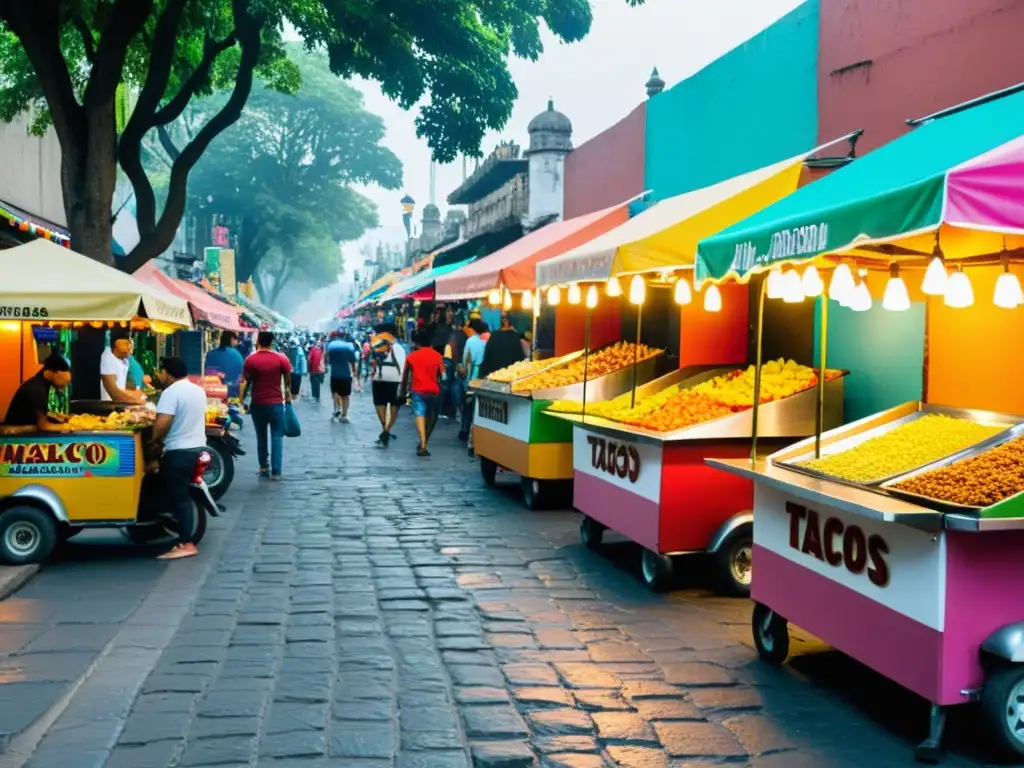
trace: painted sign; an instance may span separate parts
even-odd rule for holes
[[[16,437],[6,438],[0,444],[0,477],[38,478],[55,477],[129,477],[134,474],[136,461],[136,444],[134,436],[121,434],[104,435],[86,434],[20,438]]]
[[[630,441],[625,434],[620,437],[593,432],[577,424],[573,430],[573,470],[610,483],[655,503],[660,503],[661,496],[663,451],[661,445]]]
[[[219,255],[219,259],[221,283],[221,289],[225,295],[232,296],[236,294],[236,286],[235,251],[232,249],[222,249]]]
[[[0,318],[31,319],[35,318],[44,319],[49,317],[49,311],[47,307],[41,306],[16,306],[0,305]]]
[[[594,469],[603,471],[615,475],[622,479],[628,479],[630,483],[635,484],[640,474],[640,456],[636,446],[622,442],[617,442],[593,435],[589,435],[586,440],[591,447],[591,465]]]
[[[479,402],[479,410],[481,418],[485,420],[495,421],[504,425],[508,425],[508,402],[501,399],[477,395]]]
[[[475,423],[504,436],[526,443],[530,442],[532,411],[532,400],[518,397],[511,398],[491,397],[477,390],[475,397],[476,418]]]

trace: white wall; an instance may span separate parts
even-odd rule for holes
[[[22,115],[10,124],[0,123],[0,199],[32,215],[62,227],[67,226],[63,203],[60,177],[61,159],[60,147],[55,133],[52,127],[42,139],[29,135],[27,129],[29,122],[26,115]]]
[[[531,223],[543,217],[554,215],[561,219],[563,214],[564,158],[564,152],[537,152],[529,155],[529,203],[528,216]]]

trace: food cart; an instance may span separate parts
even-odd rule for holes
[[[0,425],[0,561],[15,564],[43,562],[57,543],[89,527],[117,527],[135,542],[151,542],[174,535],[174,522],[147,468],[145,432],[155,415],[147,406],[106,406],[101,413],[89,413],[87,404],[72,402],[70,418],[55,431],[40,432],[34,427]],[[5,414],[15,388],[38,370],[43,360],[32,333],[35,325],[76,328],[81,326],[151,328],[164,332],[191,325],[185,302],[104,265],[44,240],[38,240],[0,253],[0,269],[6,275],[0,289],[0,305],[8,318],[0,328],[4,397],[0,407]],[[196,507],[194,539],[204,534],[207,514],[219,514],[201,479],[210,457],[204,452],[198,457],[192,497]]]
[[[764,661],[781,664],[789,652],[788,622],[794,623],[932,703],[929,732],[914,754],[920,762],[939,762],[947,707],[980,701],[987,745],[1018,761],[1024,753],[1024,599],[1017,588],[1024,534],[1024,463],[1021,440],[1024,409],[1012,371],[1019,365],[1020,349],[1001,342],[1014,336],[1024,298],[1016,270],[1024,257],[1024,213],[1018,196],[1022,185],[1024,94],[1017,91],[933,117],[903,137],[803,189],[778,205],[699,244],[698,271],[712,280],[744,279],[754,271],[784,268],[781,278],[790,283],[796,266],[827,271],[830,301],[821,301],[821,359],[827,356],[829,304],[848,307],[843,316],[850,324],[883,293],[881,320],[923,301],[925,311],[923,396],[823,433],[767,457],[709,459],[711,466],[754,483],[753,640]],[[865,334],[858,340],[869,349],[882,339]]]

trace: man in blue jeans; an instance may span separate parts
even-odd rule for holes
[[[283,456],[284,404],[291,403],[291,365],[285,356],[273,350],[274,334],[268,331],[261,331],[257,338],[257,350],[246,359],[244,367],[244,380],[241,386],[240,398],[244,398],[247,387],[252,387],[252,401],[250,413],[257,437],[257,454],[260,466],[260,476],[277,482],[281,479]],[[270,459],[268,464],[267,430],[270,430]]]

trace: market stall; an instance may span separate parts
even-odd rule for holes
[[[88,404],[72,400],[69,411],[60,414],[55,405],[50,410],[61,421],[43,433],[34,426],[0,425],[0,561],[17,564],[43,561],[60,538],[68,538],[86,527],[120,527],[132,538],[141,541],[168,535],[168,517],[159,495],[144,482],[147,458],[143,433],[154,418],[153,411],[143,406],[118,406],[91,413]],[[0,326],[0,351],[3,392],[0,411],[6,414],[12,395],[26,378],[34,376],[53,349],[47,344],[38,344],[34,329],[40,327],[76,330],[84,328],[153,328],[167,333],[191,324],[186,301],[46,240],[38,240],[0,254],[0,268],[5,276],[0,289],[0,312],[6,318]],[[202,536],[207,506],[197,507],[195,534]],[[51,386],[50,403],[67,402],[64,398],[54,397],[56,386]]]
[[[658,203],[621,226],[568,253],[537,265],[538,283],[556,293],[563,284],[570,293],[582,282],[598,280],[610,297],[622,296],[627,282],[629,302],[636,307],[637,338],[641,338],[645,294],[655,290],[671,291],[681,313],[680,368],[611,401],[579,403],[555,402],[544,414],[573,425],[574,507],[583,513],[580,536],[589,547],[598,548],[607,528],[642,545],[641,571],[646,585],[657,590],[672,585],[675,555],[699,552],[712,554],[716,586],[727,594],[746,594],[750,585],[752,487],[749,482],[716,476],[702,461],[709,455],[750,455],[755,412],[760,412],[760,453],[814,432],[819,372],[789,360],[774,361],[763,387],[772,395],[754,406],[754,366],[748,366],[748,299],[745,287],[705,289],[698,306],[691,277],[697,240],[795,191],[807,155],[803,155]],[[821,384],[829,390],[842,394],[842,372],[834,371]],[[833,426],[842,422],[842,397],[824,417]]]
[[[796,293],[809,269],[828,280],[828,299],[820,305],[820,365],[829,356],[829,314],[837,313],[851,324],[859,312],[877,312],[876,335],[862,332],[860,342],[868,351],[884,342],[885,322],[924,304],[926,321],[917,343],[924,347],[923,396],[817,435],[767,457],[708,459],[711,466],[754,483],[754,641],[763,660],[781,664],[789,652],[788,622],[796,624],[932,703],[929,735],[915,751],[919,761],[938,762],[947,707],[980,700],[987,744],[1018,760],[1024,753],[1024,600],[1016,586],[1024,534],[1024,408],[1019,389],[1020,347],[1005,342],[1017,334],[1024,297],[1018,275],[1024,255],[1024,210],[1019,193],[1024,183],[1024,94],[1018,91],[926,121],[905,136],[698,245],[698,273],[712,281],[742,280],[764,270],[786,296]]]

